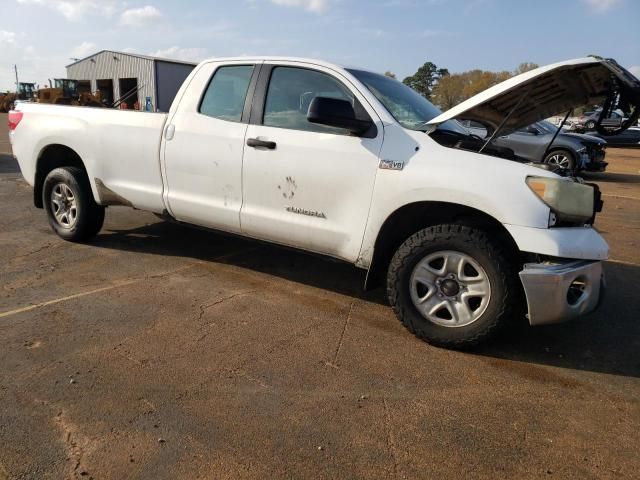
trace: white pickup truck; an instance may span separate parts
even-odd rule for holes
[[[106,206],[125,205],[156,213],[167,219],[285,245],[341,259],[367,270],[367,287],[385,281],[390,303],[401,322],[418,337],[436,345],[460,348],[485,340],[506,324],[525,314],[532,326],[557,322],[591,312],[598,305],[602,288],[602,261],[608,257],[608,245],[592,225],[601,204],[597,187],[525,161],[462,128],[457,119],[480,120],[501,135],[585,103],[630,99],[637,112],[640,101],[640,82],[610,59],[582,58],[543,67],[512,78],[443,113],[404,84],[367,70],[345,68],[321,61],[289,58],[250,57],[208,60],[200,64],[182,85],[168,114],[135,112],[22,103],[9,116],[11,143],[25,180],[34,188],[34,206],[46,209],[52,229],[69,241],[88,241],[101,230]]]

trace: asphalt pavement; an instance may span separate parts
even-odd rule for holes
[[[52,234],[43,211],[32,207],[32,193],[9,154],[4,117],[0,122],[0,209],[0,479],[123,478],[175,479],[356,478],[427,479],[563,478],[570,479],[637,478],[640,467],[640,277],[640,151],[609,149],[610,172],[587,176],[604,190],[605,209],[596,223],[611,245],[611,261],[606,263],[608,295],[601,309],[580,321],[534,329],[520,323],[490,345],[465,353],[434,348],[414,338],[395,318],[381,290],[363,293],[364,272],[349,265],[291,250],[166,223],[149,214],[122,207],[109,208],[104,229],[92,244],[70,244]]]

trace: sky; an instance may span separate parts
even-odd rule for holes
[[[488,70],[512,70],[523,62],[533,62],[541,65],[591,54],[614,58],[640,78],[640,0],[226,0],[0,0],[0,84],[0,91],[13,88],[15,80],[13,65],[17,65],[21,81],[45,84],[49,78],[65,78],[65,65],[103,49],[118,50],[195,61],[217,56],[276,55],[312,57],[383,72],[389,69],[402,79],[428,60],[455,73],[477,68]]]

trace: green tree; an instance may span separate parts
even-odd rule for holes
[[[506,71],[497,72],[485,71],[477,69],[461,73],[448,75],[441,78],[433,90],[432,95],[433,102],[445,110],[451,108],[465,100],[511,77],[513,73]]]
[[[428,99],[430,99],[433,89],[440,79],[450,74],[446,68],[438,68],[433,62],[427,62],[422,66],[421,66],[415,74],[404,79],[403,83],[410,87]]]

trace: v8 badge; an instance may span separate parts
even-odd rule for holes
[[[404,166],[404,161],[398,161],[380,159],[379,169],[399,170],[403,170]]]

